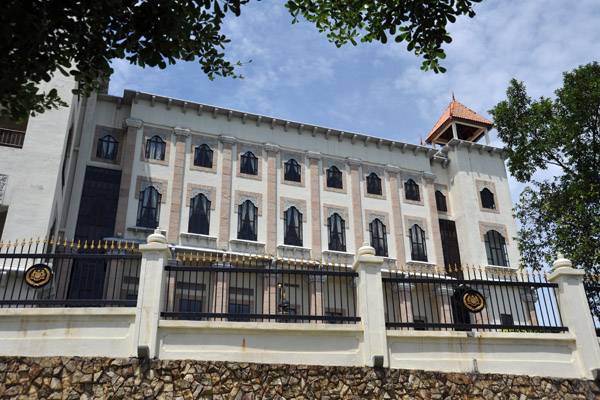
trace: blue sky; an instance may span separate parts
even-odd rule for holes
[[[110,84],[110,94],[121,95],[124,89],[137,90],[318,125],[418,144],[421,136],[425,137],[449,103],[453,91],[457,100],[491,120],[487,110],[505,98],[505,92],[511,78],[524,81],[531,97],[550,96],[562,83],[562,73],[600,58],[600,3],[596,0],[486,0],[474,6],[477,14],[474,18],[462,17],[448,28],[454,41],[445,47],[447,58],[441,62],[448,70],[444,75],[419,70],[422,60],[406,51],[406,43],[362,44],[337,48],[305,20],[292,26],[290,16],[281,1],[265,0],[244,6],[241,17],[227,16],[224,33],[232,40],[225,52],[231,61],[253,60],[237,70],[245,79],[218,78],[212,82],[206,78],[197,63],[179,63],[164,70],[134,67],[123,61],[113,62],[115,72]],[[513,201],[521,187],[512,183]],[[492,131],[493,145],[501,145]]]

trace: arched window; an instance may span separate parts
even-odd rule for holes
[[[154,135],[151,139],[147,140],[146,145],[145,154],[145,158],[150,159],[160,160],[164,160],[166,148],[166,144],[159,135]]]
[[[209,233],[210,213],[211,203],[204,194],[201,193],[190,200],[190,212],[189,217],[188,232],[207,235]]]
[[[201,167],[212,168],[213,151],[207,144],[203,144],[195,148],[194,153],[194,165]]]
[[[388,257],[387,243],[386,232],[386,227],[379,219],[375,219],[369,224],[370,232],[370,239],[371,245],[375,250],[377,256]]]
[[[411,255],[411,259],[414,261],[427,261],[427,256],[425,238],[425,234],[422,228],[419,225],[415,224],[409,230],[410,237]]]
[[[288,181],[301,182],[301,171],[300,166],[296,160],[292,159],[291,159],[285,163],[284,174],[284,179]]]
[[[505,239],[499,232],[494,230],[489,230],[484,236],[486,251],[489,265],[504,266],[509,266],[509,264],[506,246]]]
[[[258,212],[257,208],[250,200],[246,200],[245,202],[238,206],[238,239],[241,239],[255,241],[257,240],[257,216]]]
[[[114,137],[110,135],[106,135],[98,140],[96,158],[103,159],[112,160],[116,160],[117,156],[118,146],[118,141]]]
[[[381,179],[374,173],[369,174],[366,179],[367,181],[367,192],[370,194],[382,195]]]
[[[258,175],[258,159],[250,150],[241,156],[240,165],[240,172],[245,174],[254,175]]]
[[[343,189],[342,178],[342,174],[339,169],[335,166],[331,166],[327,171],[327,187]]]
[[[447,208],[446,197],[441,191],[437,190],[435,193],[436,204],[437,208],[438,211],[447,212],[448,210]]]
[[[302,214],[293,206],[284,212],[284,244],[288,245],[301,246],[303,245],[302,234]]]
[[[420,201],[420,194],[418,184],[412,179],[408,179],[405,183],[404,185],[405,189],[405,196],[406,200]]]
[[[328,218],[329,245],[329,250],[340,251],[346,251],[345,236],[345,222],[336,212]]]
[[[482,207],[484,208],[491,209],[495,210],[496,208],[494,197],[493,193],[492,193],[489,189],[485,188],[480,192]]]
[[[150,186],[140,192],[136,225],[140,227],[153,228],[151,229],[158,227],[159,220],[161,197],[163,196],[152,186]]]

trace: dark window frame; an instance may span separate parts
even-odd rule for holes
[[[191,199],[190,200],[190,205],[188,225],[188,232],[191,233],[209,235],[211,202],[204,194],[200,193]]]
[[[410,242],[411,256],[411,261],[419,261],[428,262],[427,255],[425,232],[419,225],[415,224],[409,229]]]
[[[162,194],[153,186],[150,186],[140,192],[138,206],[136,226],[154,229],[158,227],[159,223]]]
[[[416,201],[420,201],[420,193],[419,186],[412,178],[407,180],[404,184],[405,192],[405,199],[407,200]]]
[[[198,146],[194,149],[194,166],[209,168],[212,168],[213,164],[213,150],[207,144],[203,144]]]
[[[240,156],[240,173],[251,175],[258,175],[258,159],[254,153],[250,151],[248,151]]]
[[[331,188],[342,189],[343,189],[342,174],[342,172],[335,166],[331,166],[331,167],[327,169],[326,177],[327,181],[327,187]]]
[[[494,210],[496,210],[495,198],[493,192],[488,189],[489,188],[485,188],[480,191],[481,202],[482,208]]]
[[[505,237],[499,232],[495,230],[489,230],[484,236],[485,247],[489,265],[502,266],[509,267],[510,265],[508,257]]]
[[[377,195],[382,195],[382,188],[381,179],[377,174],[373,172],[373,173],[369,174],[366,179],[367,183],[367,193]]]
[[[289,181],[297,182],[301,182],[301,171],[300,164],[294,159],[290,159],[285,163],[284,168],[284,180]]]
[[[371,245],[375,250],[377,256],[388,257],[387,238],[386,226],[380,219],[376,218],[369,224],[370,238]]]
[[[339,214],[335,213],[328,218],[328,249],[334,251],[346,252],[345,229],[345,221]]]
[[[118,153],[118,148],[119,142],[112,135],[108,134],[98,139],[97,146],[96,158],[101,159],[116,161]]]
[[[446,212],[448,211],[447,204],[447,199],[445,195],[439,190],[435,190],[435,195],[436,205],[437,211]]]
[[[257,241],[257,225],[258,209],[250,200],[246,200],[246,201],[238,206],[238,231],[237,238],[242,240]]]
[[[303,246],[302,219],[302,214],[296,208],[292,206],[284,212],[284,244],[287,245],[299,246]]]
[[[152,159],[157,160],[164,161],[166,152],[166,143],[159,135],[155,135],[151,138],[146,141],[145,156],[146,159]]]

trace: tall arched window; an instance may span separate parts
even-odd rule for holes
[[[328,246],[329,250],[340,251],[346,251],[345,234],[345,221],[341,218],[339,214],[335,213],[328,218],[329,245]]]
[[[420,201],[420,194],[418,184],[412,179],[408,179],[405,183],[404,185],[405,189],[405,196],[406,200]]]
[[[484,188],[480,193],[482,205],[483,208],[491,209],[495,210],[496,208],[494,196],[492,192],[488,189]]]
[[[201,193],[190,200],[190,212],[189,217],[188,232],[207,235],[209,233],[210,213],[211,203],[204,194]]]
[[[156,135],[151,138],[152,139],[147,140],[146,145],[145,154],[145,158],[150,159],[160,160],[164,160],[166,148],[166,144],[160,136]]]
[[[369,224],[370,232],[370,239],[371,245],[375,250],[377,256],[388,257],[387,243],[386,232],[386,227],[379,219],[375,219]]]
[[[327,187],[343,189],[342,177],[342,174],[340,170],[335,166],[331,166],[327,171]]]
[[[240,163],[240,172],[245,174],[254,175],[258,175],[258,159],[250,150],[241,156]]]
[[[370,194],[382,195],[381,179],[379,178],[377,174],[373,173],[372,173],[366,177],[367,182],[367,192]]]
[[[411,255],[411,259],[414,261],[427,261],[427,256],[425,238],[425,233],[419,225],[415,224],[409,230],[410,237]]]
[[[486,251],[489,265],[505,266],[509,266],[509,263],[506,246],[505,239],[499,232],[494,230],[489,230],[484,236]]]
[[[284,174],[284,179],[288,181],[301,182],[301,171],[300,166],[296,160],[292,159],[291,159],[285,163]]]
[[[98,140],[96,158],[103,159],[112,160],[116,160],[117,156],[118,146],[118,141],[114,137],[110,135],[106,135]]]
[[[140,192],[136,225],[140,227],[153,228],[151,229],[158,227],[159,222],[160,206],[162,195],[152,186],[150,186]]]
[[[436,190],[435,195],[437,209],[438,211],[447,212],[448,210],[447,208],[446,197],[440,190]]]
[[[194,165],[201,167],[212,168],[213,151],[207,144],[203,144],[195,148],[194,153]]]
[[[293,206],[284,212],[284,244],[288,245],[301,246],[303,245],[302,234],[302,214]]]
[[[257,219],[258,209],[250,200],[246,200],[246,201],[238,206],[238,239],[241,239],[255,241],[257,240]]]

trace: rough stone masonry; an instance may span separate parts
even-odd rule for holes
[[[29,358],[0,357],[0,399],[172,399],[176,400],[213,399],[251,400],[256,399],[478,399],[600,399],[600,387],[592,381],[491,374],[470,374],[346,367],[302,366],[190,361],[186,360],[156,360],[62,357]]]

